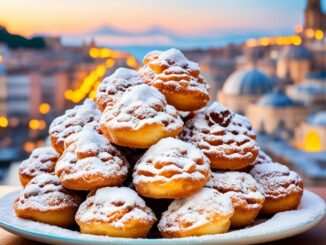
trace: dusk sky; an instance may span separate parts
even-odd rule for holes
[[[28,35],[40,33],[59,34],[75,34],[88,31],[106,25],[127,30],[143,30],[152,26],[160,26],[184,34],[196,34],[211,30],[224,30],[280,31],[293,30],[294,26],[303,22],[303,11],[307,0],[199,0],[167,0],[163,1],[141,0],[121,0],[117,1],[111,0],[57,0],[53,1],[41,0],[1,0],[0,5],[1,12],[0,23],[6,26],[10,31]],[[326,0],[322,1],[325,10]]]

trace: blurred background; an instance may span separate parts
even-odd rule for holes
[[[102,0],[58,0],[54,1],[36,0],[23,1],[15,0],[0,0],[0,184],[18,184],[17,165],[35,148],[48,144],[48,126],[54,118],[88,97],[93,98],[98,85],[104,77],[109,75],[118,67],[140,68],[145,53],[152,50],[165,50],[172,47],[180,48],[188,58],[200,64],[203,74],[211,86],[211,98],[250,118],[258,135],[258,140],[262,148],[276,160],[289,165],[302,175],[307,185],[326,185],[326,0],[245,0],[200,0],[158,1],[142,0],[137,1],[129,0],[112,1]]]

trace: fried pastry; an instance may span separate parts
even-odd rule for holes
[[[250,173],[258,183],[260,186],[260,190],[265,197],[265,201],[261,212],[269,215],[284,211],[292,210],[297,208],[300,202],[303,192],[303,182],[301,178],[298,174],[291,170],[287,167],[278,163],[262,163],[254,166]]]
[[[41,148],[36,148],[31,154],[28,159],[25,160],[20,164],[19,169],[19,178],[22,185],[25,186],[36,176],[41,174],[44,173],[54,174],[54,172],[55,166],[57,161],[60,156],[60,154],[55,151],[52,147],[39,147]]]
[[[234,210],[230,198],[225,195],[220,193],[214,189],[208,188],[203,188],[202,190],[188,197],[181,199],[177,199],[172,202],[169,207],[168,210],[163,213],[159,223],[158,228],[164,238],[174,238],[212,234],[224,233],[228,231],[230,226],[230,218],[232,217]]]
[[[255,140],[256,138],[255,134],[250,126],[250,122],[244,117],[232,112],[222,105],[216,102],[215,102],[208,107],[198,112],[192,119],[188,120],[181,134],[182,139],[195,145],[204,152],[205,155],[210,159],[212,168],[217,169],[222,169],[235,170],[244,168],[254,161],[258,153],[258,146]]]
[[[116,147],[111,144],[106,138],[91,127],[85,126],[79,133],[75,134],[75,142],[68,147],[58,161],[55,170],[55,172],[64,187],[75,190],[91,190],[106,186],[113,186],[121,184],[125,179],[128,173],[129,164]]]
[[[31,180],[26,187],[14,202],[14,209],[17,216],[21,218],[28,219],[52,225],[63,227],[70,227],[75,223],[74,216],[82,200],[78,195],[62,187],[59,180],[55,175],[47,174],[40,174]]]
[[[157,51],[153,51],[147,54],[144,59],[144,65],[140,72],[146,83],[147,83],[161,91],[165,96],[169,104],[173,105],[176,109],[184,111],[190,111],[197,110],[205,106],[209,100],[208,85],[204,79],[200,74],[200,69],[197,63],[190,61],[177,49],[170,49],[163,52]]]
[[[71,142],[70,143],[70,138],[75,134],[81,131],[84,126],[92,122],[95,126],[94,122],[98,122],[101,116],[101,112],[93,101],[87,98],[82,105],[75,106],[74,108],[66,111],[65,114],[55,119],[51,124],[49,130],[49,134],[52,145],[56,151],[62,154],[65,148],[67,148]]]
[[[210,163],[207,157],[197,148],[191,144],[181,141],[181,140],[169,137],[162,139],[157,143],[149,148],[142,158],[138,162],[135,167],[133,177],[133,183],[138,193],[143,196],[153,198],[162,198],[171,199],[180,198],[188,196],[204,187],[210,176]]]
[[[112,237],[139,238],[146,237],[153,224],[156,222],[156,218],[152,210],[146,206],[144,200],[140,198],[136,192],[129,188],[125,187],[105,187],[90,192],[85,202],[81,204],[76,215],[76,221],[80,227],[81,233],[84,233],[98,235],[104,235]]]
[[[96,93],[95,101],[101,111],[103,111],[107,106],[112,107],[116,102],[129,87],[137,85],[144,83],[143,79],[141,77],[137,71],[131,69],[123,68],[119,68],[110,76],[105,78],[99,86]]]
[[[231,199],[234,209],[234,213],[231,219],[231,227],[235,227],[237,228],[247,226],[253,223],[260,211],[263,206],[264,201],[264,197],[259,190],[258,184],[252,176],[246,173],[240,172],[227,172],[223,173],[222,172],[218,173],[212,173],[211,177],[205,187],[213,188],[222,193],[223,193]]]
[[[156,89],[147,85],[143,84],[128,88],[124,94],[114,106],[108,110],[105,110],[100,121],[100,128],[102,132],[109,140],[115,144],[132,148],[148,148],[162,138],[172,136],[176,136],[182,129],[183,123],[175,108],[167,104],[165,97]]]

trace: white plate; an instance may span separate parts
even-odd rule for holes
[[[326,209],[325,203],[320,197],[313,193],[305,190],[298,210],[279,213],[268,220],[264,222],[248,228],[228,232],[224,234],[210,235],[199,237],[193,237],[174,239],[131,239],[113,238],[102,236],[87,235],[74,231],[27,220],[20,219],[15,216],[12,206],[14,200],[20,191],[15,191],[0,198],[0,226],[6,230],[22,237],[41,242],[52,244],[99,244],[120,245],[124,244],[129,245],[170,245],[174,244],[178,245],[203,244],[251,244],[272,241],[296,235],[304,232],[310,229],[319,223],[325,215]]]

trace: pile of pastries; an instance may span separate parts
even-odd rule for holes
[[[67,228],[77,229],[82,233],[116,237],[139,238],[149,237],[149,231],[157,231],[165,238],[173,238],[223,233],[231,229],[242,228],[253,224],[258,215],[269,215],[298,208],[303,191],[303,181],[297,174],[283,165],[274,162],[257,146],[256,135],[248,119],[231,111],[217,101],[208,106],[210,88],[201,74],[198,64],[187,59],[179,50],[171,49],[163,52],[153,51],[144,56],[144,65],[139,71],[123,68],[119,68],[99,85],[95,100],[86,99],[82,105],[78,105],[53,121],[49,129],[49,135],[52,146],[35,149],[27,160],[22,162],[19,169],[19,176],[24,189],[14,202],[14,209],[18,217]]]

